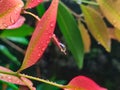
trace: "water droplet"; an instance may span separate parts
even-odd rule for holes
[[[8,25],[7,24],[3,24],[3,26],[7,27]]]
[[[18,81],[17,79],[16,83],[20,83],[19,79]]]
[[[99,45],[102,43],[98,42],[98,46]]]
[[[9,77],[8,75],[8,79],[11,79],[10,75]]]
[[[45,48],[42,48],[41,51],[43,52]]]
[[[39,2],[41,2],[41,0],[36,0]]]
[[[54,23],[52,21],[50,24],[51,29],[52,28],[54,27]]]
[[[61,51],[62,52],[66,55],[66,46],[64,44],[60,43],[59,42]]]
[[[39,53],[38,56],[39,57],[42,55]]]
[[[10,22],[13,23],[15,22],[13,18],[12,19],[12,15],[10,18]]]

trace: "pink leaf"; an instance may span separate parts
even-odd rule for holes
[[[42,2],[44,1],[42,0],[27,0],[25,7],[25,9],[36,7],[38,5]]]
[[[15,23],[18,19],[20,15],[21,10],[24,4],[23,4],[22,0],[0,0],[0,29],[4,29],[9,26]]]
[[[24,24],[25,18],[22,16],[20,16],[18,20],[12,25],[7,27],[6,29],[15,29],[20,27]]]
[[[91,79],[87,77],[83,76],[78,76],[74,78],[69,82],[69,84],[67,85],[70,87],[63,90],[108,90],[105,88],[101,87],[97,84]]]
[[[32,83],[29,79],[21,77],[21,79],[16,76],[6,74],[0,73],[0,80],[7,81],[5,82],[10,82],[16,84],[26,86],[28,86],[28,84],[31,88],[33,84]],[[4,67],[0,66],[0,72],[14,72]],[[27,82],[27,85],[26,84],[25,82]]]
[[[35,64],[42,55],[45,50],[47,47],[50,41],[54,31],[56,20],[57,12],[58,4],[59,0],[52,0],[52,2],[50,6],[43,16],[39,22],[38,20],[38,23],[33,34],[27,49],[25,57],[22,65],[19,71],[20,71],[29,67]]]

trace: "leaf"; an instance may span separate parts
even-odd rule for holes
[[[7,85],[10,89],[13,89],[13,90],[19,90],[19,88],[15,85],[9,82],[5,82],[5,81],[0,80],[0,85],[3,84]],[[1,87],[3,87],[1,86]],[[2,90],[1,88],[0,88]]]
[[[24,24],[25,18],[22,16],[20,16],[18,20],[12,25],[7,27],[6,29],[15,29],[20,27]]]
[[[71,80],[68,85],[70,87],[63,90],[108,90],[105,88],[101,87],[98,85],[91,79],[87,77],[83,76],[77,76]]]
[[[87,54],[90,50],[91,42],[90,37],[88,32],[84,26],[79,20],[78,22],[78,26],[80,30],[82,38],[84,45],[84,50]]]
[[[27,0],[25,7],[25,9],[32,8],[36,7],[38,5],[42,2],[44,1],[42,0]]]
[[[8,30],[0,31],[0,37],[4,38],[11,37],[23,37],[31,35],[33,31],[33,28],[28,25],[24,24],[23,23],[22,27],[16,29],[10,30]]]
[[[37,9],[38,14],[40,17],[43,16],[44,12],[45,14],[45,8],[44,3],[42,3],[36,7],[36,11]]]
[[[13,62],[17,65],[20,66],[20,63],[14,55],[12,55],[6,47],[2,45],[0,45],[0,51],[4,54]]]
[[[92,35],[98,42],[99,43],[109,52],[110,52],[111,48],[111,43],[107,28],[107,27],[104,22],[102,18],[99,13],[90,7],[82,5],[81,6],[84,16],[85,20],[89,30]]]
[[[59,0],[52,0],[52,2],[50,6],[41,19],[38,23],[33,34],[28,47],[26,53],[26,54],[21,67],[19,71],[20,71],[29,67],[35,64],[42,55],[45,50],[47,47],[50,41],[54,31],[56,20],[57,11],[58,5]]]
[[[119,13],[120,10],[119,4],[120,6],[120,0],[115,0],[117,1],[113,0],[97,0],[98,4],[99,4],[102,11],[105,16],[109,21],[109,22],[115,26],[116,28],[120,29],[120,11]]]
[[[108,28],[109,34],[111,38],[112,39],[116,40],[120,42],[120,30],[116,28]]]
[[[12,71],[11,70],[4,67],[0,66],[0,79],[1,80],[8,82],[9,82],[20,85],[26,86],[26,85],[23,80],[22,80],[16,76],[5,74],[1,73],[2,72],[14,72]],[[29,79],[25,78],[24,77],[25,82],[26,80],[28,84],[31,85],[32,85],[32,83]]]
[[[0,3],[0,29],[4,29],[9,26],[15,23],[18,19],[20,15],[21,11],[22,8],[24,4],[23,4],[22,0],[1,0]]]
[[[11,40],[11,41],[19,43],[24,45],[28,45],[28,40],[26,38],[22,37],[7,37],[7,39]]]
[[[74,18],[66,6],[62,3],[60,3],[59,6],[58,12],[58,16],[57,21],[60,29],[63,35],[70,50],[74,57],[79,68],[82,68],[83,64],[84,50],[82,39],[81,35],[78,28],[77,24]]]

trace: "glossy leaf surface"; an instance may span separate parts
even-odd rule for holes
[[[18,43],[25,45],[28,45],[28,40],[26,38],[22,37],[7,37],[7,39],[12,41]]]
[[[59,27],[62,33],[63,34],[69,48],[74,57],[79,68],[82,68],[83,64],[84,50],[82,39],[82,38],[79,31],[77,24],[74,18],[66,6],[62,3],[60,3],[59,6],[58,13],[58,17],[57,22],[58,20]]]
[[[97,0],[97,1],[99,4],[101,9],[105,16],[110,22],[112,24],[117,28],[120,29],[120,11],[119,13],[120,9],[120,6],[119,8],[120,2],[120,0]]]
[[[4,29],[9,26],[15,23],[19,17],[20,15],[21,10],[24,4],[23,4],[22,0],[0,0],[0,29]]]
[[[20,69],[20,71],[31,66],[35,64],[42,55],[45,50],[47,47],[50,41],[54,31],[56,21],[57,11],[59,0],[52,0],[52,2],[50,6],[41,19],[38,23],[33,34],[28,47],[26,53],[23,63]]]
[[[33,31],[33,28],[25,24],[23,24],[22,27],[16,29],[10,30],[8,30],[0,31],[0,37],[4,38],[11,37],[23,37],[31,35]]]
[[[81,6],[84,16],[86,22],[89,30],[92,35],[98,42],[99,43],[109,52],[110,52],[111,47],[111,43],[108,32],[107,28],[102,18],[98,12],[93,9],[93,8],[82,5]]]
[[[11,53],[10,52],[7,47],[6,47],[2,45],[0,45],[0,52],[2,53],[10,59],[8,60],[14,63],[19,66],[20,66],[20,63],[16,57]]]
[[[77,76],[71,80],[68,85],[70,88],[63,89],[66,90],[108,90],[105,88],[101,87],[97,84],[91,79],[87,77],[83,76]]]
[[[32,8],[36,6],[42,2],[44,1],[42,0],[27,0],[25,7],[25,9],[30,8]]]
[[[24,24],[25,20],[26,19],[22,16],[20,16],[16,22],[12,25],[7,27],[6,29],[15,29],[20,27]]]
[[[8,82],[7,82],[0,80],[0,85],[4,84],[3,83],[7,85],[10,89],[17,90],[19,89],[17,86],[12,83]],[[0,88],[2,90],[2,85]]]
[[[78,23],[78,24],[81,34],[84,45],[84,50],[87,54],[90,50],[91,42],[90,37],[88,32],[84,26],[79,20]]]
[[[24,81],[17,77],[12,75],[4,74],[0,73],[0,81],[1,80],[8,82],[14,83],[15,84],[27,86],[26,85],[24,82]],[[3,72],[12,72],[12,71],[4,67],[0,66],[0,72],[2,71]],[[28,82],[29,85],[32,85],[32,83],[29,79],[25,78],[23,79]]]

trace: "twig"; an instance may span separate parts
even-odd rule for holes
[[[24,50],[10,41],[6,39],[4,39],[2,38],[1,40],[8,44],[10,46],[23,54],[25,54],[25,50]]]

